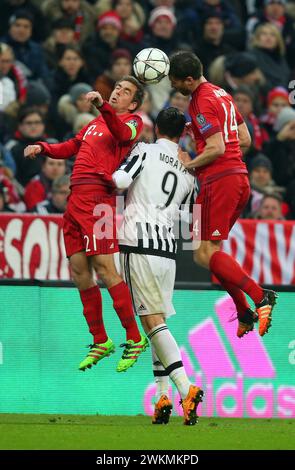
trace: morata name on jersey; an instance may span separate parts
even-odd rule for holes
[[[160,157],[159,155],[160,160],[164,162],[169,165],[175,169],[180,171],[185,174],[187,173],[187,170],[182,164],[179,160],[165,154],[161,153],[160,152]]]

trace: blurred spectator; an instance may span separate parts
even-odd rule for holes
[[[33,31],[32,38],[37,42],[42,41],[47,37],[48,31],[48,26],[45,18],[36,3],[31,0],[2,0],[1,3],[0,28],[0,36],[1,36],[7,33],[7,28],[9,23],[9,19],[20,9],[27,11],[32,16],[33,20]]]
[[[247,125],[252,139],[252,153],[250,149],[247,153],[247,157],[249,157],[249,152],[253,154],[253,151],[260,151],[262,148],[264,142],[268,140],[268,134],[260,125],[259,119],[254,112],[254,96],[250,88],[244,85],[236,89],[233,93],[233,97],[238,109]]]
[[[267,98],[267,107],[266,112],[260,118],[260,122],[270,137],[274,137],[275,132],[273,128],[275,122],[278,115],[282,109],[289,106],[289,93],[285,88],[281,87],[275,87],[268,93]]]
[[[285,57],[285,45],[282,36],[277,27],[270,23],[259,26],[255,31],[252,41],[252,53],[256,58],[260,68],[266,79],[269,89],[278,86],[288,87],[290,76],[290,70]]]
[[[245,213],[249,215],[254,214],[258,211],[259,208],[264,195],[268,194],[277,193],[283,193],[285,188],[278,187],[272,178],[272,166],[271,162],[268,157],[261,153],[259,153],[251,162],[249,166],[249,173],[251,188],[251,194]]]
[[[25,102],[27,94],[27,87],[28,85],[27,80],[23,72],[22,68],[15,60],[13,49],[5,43],[0,43],[0,73],[2,73],[2,76],[10,78],[13,81],[17,96],[18,103],[22,104]]]
[[[16,170],[16,165],[12,155],[11,152],[0,143],[0,167],[5,167],[10,170],[12,176],[15,174]]]
[[[117,49],[112,53],[111,62],[111,66],[110,70],[107,70],[101,75],[97,78],[94,85],[94,89],[100,92],[103,98],[108,101],[113,90],[115,83],[123,77],[132,74],[132,57],[130,53],[127,49]]]
[[[9,77],[5,76],[3,72],[4,68],[3,63],[3,49],[1,43],[0,44],[0,111],[4,111],[7,110],[8,106],[9,106],[16,102],[17,96],[16,90],[15,86],[13,82]]]
[[[140,107],[138,111],[145,113],[150,117],[152,116],[152,96],[149,89],[147,87],[144,92],[144,98],[142,106]]]
[[[196,8],[201,22],[203,18],[209,15],[216,14],[216,13],[222,16],[224,22],[227,41],[229,41],[235,47],[241,48],[244,44],[245,39],[245,35],[244,28],[238,16],[228,1],[224,0],[195,0]]]
[[[272,23],[281,33],[283,37],[287,52],[287,58],[290,66],[294,68],[295,62],[294,54],[295,52],[295,38],[293,22],[294,23],[293,18],[289,16],[286,10],[286,0],[264,0],[263,8],[248,20],[246,27],[250,38],[257,26],[266,23]]]
[[[3,212],[12,212],[7,203],[6,190],[6,188],[4,184],[0,182],[0,213]]]
[[[295,177],[295,110],[290,107],[285,107],[279,114],[274,125],[274,129],[277,133],[276,136],[264,145],[264,151],[271,161],[273,166],[274,173],[274,178],[277,184],[284,186],[287,186]]]
[[[122,27],[121,38],[125,41],[140,45],[143,39],[144,32],[143,28],[145,21],[145,14],[143,8],[139,5],[141,4],[132,0],[114,0],[110,2],[110,10],[111,8],[117,12],[121,19],[122,23]]]
[[[66,122],[66,123],[72,127],[75,119],[80,113],[90,113],[93,107],[90,102],[86,101],[86,94],[91,91],[92,91],[92,87],[86,83],[78,83],[69,89],[69,93],[61,97],[58,103],[58,112]],[[97,113],[95,113],[94,118]]]
[[[70,19],[62,18],[55,21],[52,26],[52,32],[43,45],[45,53],[47,65],[51,68],[55,68],[62,53],[64,49],[64,47],[70,44],[75,44],[75,28],[74,24]]]
[[[169,8],[165,7],[159,7],[154,9],[151,13],[148,21],[148,25],[150,29],[150,33],[145,39],[146,47],[154,47],[164,51],[168,56],[179,48],[178,39],[176,33],[176,28],[177,20],[174,14]]]
[[[17,186],[14,182],[12,176],[12,172],[6,167],[1,165],[0,161],[0,185],[3,189],[4,203],[4,209],[2,209],[6,211],[21,212],[25,212],[25,206],[19,195]]]
[[[217,62],[219,70],[217,68],[217,73],[214,72],[214,82],[224,88],[230,93],[242,85],[248,85],[254,93],[258,89],[266,82],[259,66],[258,62],[254,56],[247,52],[237,53],[231,54],[224,59],[222,63],[221,59],[217,59],[211,64],[210,73],[211,75],[214,62]]]
[[[18,128],[13,139],[6,143],[6,148],[11,151],[13,157],[16,165],[16,172],[15,176],[18,182],[24,187],[32,177],[39,173],[41,166],[40,159],[28,160],[24,159],[23,153],[26,146],[33,143],[37,140],[46,138],[44,135],[45,127],[42,113],[38,109],[32,108],[27,108],[20,111],[18,121]]]
[[[172,90],[170,81],[168,77],[164,77],[157,85],[148,85],[147,87],[149,94],[150,92],[152,106],[151,107],[151,117],[154,119],[161,110],[162,110],[169,98],[171,90]]]
[[[203,28],[201,41],[199,38],[196,47],[196,53],[200,59],[204,67],[204,73],[206,77],[208,68],[211,63],[219,56],[228,54],[234,52],[234,48],[228,44],[224,40],[224,23],[221,14],[217,13],[210,13],[203,21]]]
[[[103,74],[110,67],[112,54],[116,49],[121,48],[128,49],[132,55],[132,50],[129,43],[121,39],[120,36],[122,29],[122,23],[121,19],[117,13],[113,11],[109,11],[99,17],[97,23],[97,31],[83,44],[83,52],[91,79],[93,84],[97,77]]]
[[[143,128],[141,133],[139,137],[139,141],[147,143],[153,143],[155,138],[154,130],[154,126],[153,122],[146,113],[140,111],[136,113],[142,118],[143,124]]]
[[[69,88],[75,84],[83,82],[89,83],[89,77],[85,65],[83,56],[78,46],[70,45],[66,45],[60,57],[57,68],[53,74],[51,78],[51,84],[50,86],[53,99],[57,101],[60,97],[68,92]]]
[[[34,81],[30,81],[28,85],[27,94],[25,103],[26,107],[32,107],[36,108],[40,111],[45,115],[48,111],[51,98],[51,96],[47,88],[43,84],[42,82]]]
[[[25,64],[30,79],[40,78],[45,79],[48,75],[48,69],[45,60],[44,53],[42,47],[31,39],[32,35],[33,19],[32,15],[25,10],[18,10],[9,20],[9,29],[7,34],[0,39],[9,45],[13,49],[16,60],[17,60]]]
[[[285,197],[286,203],[288,204],[289,208],[288,218],[294,220],[295,220],[295,178],[287,187],[287,189]]]
[[[70,132],[72,129],[75,121],[80,114],[91,114],[93,120],[99,113],[98,110],[93,106],[92,106],[90,102],[86,101],[86,95],[89,91],[93,91],[91,86],[85,83],[78,83],[70,88],[69,93],[61,97],[58,103],[58,112],[61,119],[59,124],[60,128],[60,134],[64,137],[66,133]]]
[[[45,157],[41,162],[41,172],[37,175],[26,185],[24,195],[24,200],[27,210],[31,210],[39,203],[47,199],[51,198],[52,189],[53,181],[57,178],[65,175],[66,169],[66,164],[65,160],[61,160],[53,159],[49,157]]]
[[[255,218],[265,220],[284,220],[282,212],[282,200],[281,196],[276,194],[270,195],[265,195],[262,200],[260,206],[258,210]]]
[[[52,193],[50,197],[44,201],[36,205],[31,211],[40,215],[55,214],[62,214],[65,212],[67,204],[67,199],[70,193],[70,178],[68,175],[64,175],[57,178],[53,181],[52,188]]]
[[[42,11],[51,23],[62,18],[71,20],[75,26],[74,36],[75,34],[75,40],[83,42],[88,36],[94,32],[94,28],[95,10],[87,1],[83,0],[45,0],[42,6]]]
[[[183,94],[173,88],[170,93],[169,99],[165,105],[165,108],[172,107],[174,107],[178,109],[185,114],[186,120],[189,121],[191,120],[188,110],[190,101],[190,97],[182,95]]]

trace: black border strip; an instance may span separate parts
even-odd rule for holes
[[[29,286],[48,287],[52,287],[71,288],[76,287],[72,281],[63,281],[35,280],[27,279],[29,280],[17,279],[0,279],[0,286]],[[203,282],[185,282],[177,281],[175,285],[175,290],[203,290],[226,291],[218,284],[209,283]],[[295,285],[262,285],[266,288],[275,290],[279,292],[295,292]],[[105,287],[99,282],[97,283],[102,287]]]

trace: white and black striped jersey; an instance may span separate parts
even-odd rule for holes
[[[123,223],[119,231],[119,243],[121,251],[155,255],[175,259],[177,250],[177,244],[173,230],[175,220],[179,219],[180,207],[184,207],[188,212],[191,201],[195,194],[194,178],[184,167],[178,157],[178,145],[170,140],[162,138],[157,140],[155,144],[138,143],[132,150],[129,157],[113,175],[114,182],[119,189],[128,189]]]

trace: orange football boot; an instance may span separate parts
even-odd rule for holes
[[[198,422],[197,410],[198,404],[203,401],[202,399],[204,392],[198,387],[194,385],[190,385],[189,391],[187,397],[181,401],[183,409],[184,417],[184,425],[194,425]]]
[[[272,316],[272,312],[275,305],[278,294],[272,290],[268,290],[264,289],[264,297],[262,301],[258,304],[256,304],[256,311],[258,315],[259,325],[259,332],[260,336],[264,336],[268,331],[271,326]]]
[[[168,424],[170,417],[172,409],[172,403],[166,395],[162,395],[158,401],[155,405],[154,415],[153,416],[152,420],[152,424]]]
[[[247,312],[243,317],[243,321],[238,320],[238,326],[237,335],[240,339],[241,338],[246,334],[247,334],[254,329],[254,322],[258,322],[258,316],[256,312],[254,312],[249,308]]]

